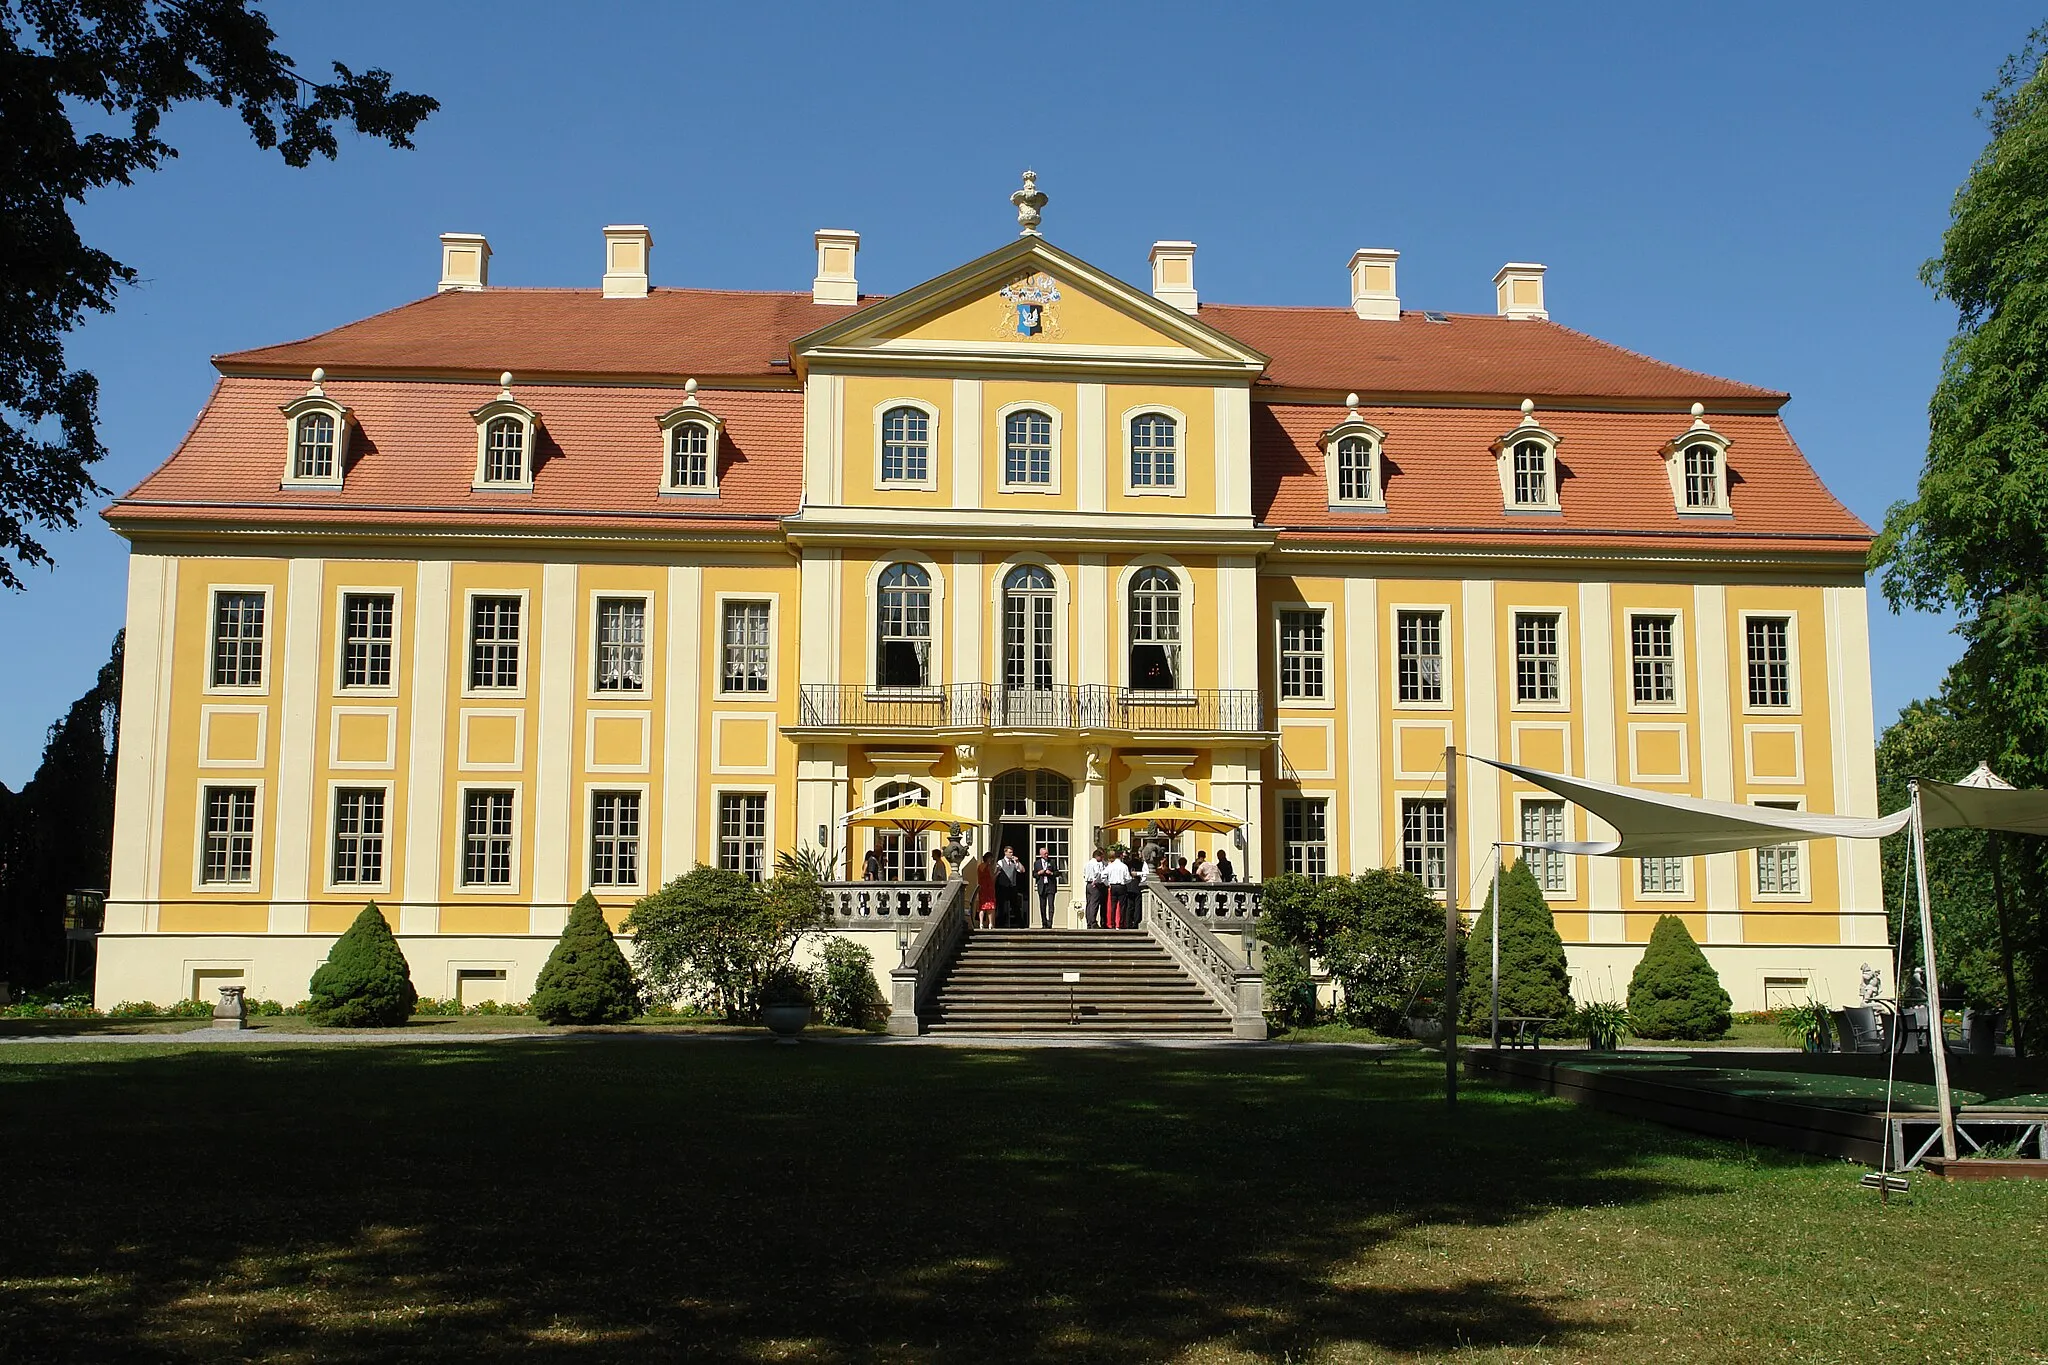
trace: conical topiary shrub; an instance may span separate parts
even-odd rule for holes
[[[1500,880],[1500,1016],[1565,1019],[1572,1011],[1566,956],[1550,909],[1532,871],[1520,859],[1503,873]],[[1488,900],[1464,946],[1465,968],[1461,1005],[1466,1022],[1483,1026],[1490,1018],[1492,1003],[1492,956],[1493,892],[1489,889]]]
[[[1723,1036],[1730,1028],[1730,999],[1716,973],[1678,916],[1662,915],[1630,980],[1627,1005],[1634,1034],[1649,1039],[1702,1040]]]
[[[343,1027],[385,1027],[405,1024],[418,998],[403,954],[378,906],[369,902],[348,930],[337,939],[327,958],[310,980],[307,1014],[314,1023]]]
[[[632,1018],[638,1010],[633,972],[616,942],[594,894],[586,892],[572,909],[564,930],[539,974],[529,1005],[534,1015],[547,1024],[589,1024],[623,1022]]]

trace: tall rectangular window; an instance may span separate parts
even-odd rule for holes
[[[1802,894],[1803,886],[1799,843],[1785,843],[1756,848],[1756,886],[1758,894],[1794,896]],[[1791,801],[1757,801],[1756,805],[1762,808],[1781,810],[1798,810],[1798,803]]]
[[[337,885],[382,883],[384,879],[386,792],[380,788],[338,790],[336,794],[332,856],[332,880]]]
[[[392,594],[345,594],[343,598],[344,629],[341,685],[345,688],[388,688],[392,681],[394,614],[394,600]]]
[[[727,793],[719,797],[719,867],[739,872],[755,880],[763,880],[767,874],[767,798],[765,794]]]
[[[208,787],[205,793],[205,803],[201,881],[208,884],[246,884],[252,880],[256,811],[256,790],[252,787]]]
[[[1397,613],[1397,699],[1402,702],[1440,702],[1444,699],[1443,682],[1443,614],[1439,612],[1404,612]]]
[[[1557,843],[1565,840],[1565,805],[1563,801],[1540,800],[1523,802],[1520,809],[1520,839],[1526,843]],[[1567,890],[1565,854],[1547,850],[1523,848],[1520,853],[1542,890],[1547,893]]]
[[[1283,844],[1283,868],[1285,872],[1317,878],[1328,875],[1327,831],[1327,800],[1323,798],[1283,798],[1281,805]]]
[[[675,489],[709,489],[711,480],[712,429],[703,422],[685,420],[676,425],[671,434],[670,484]]]
[[[1789,707],[1791,703],[1789,636],[1790,619],[1785,617],[1753,617],[1746,620],[1747,676],[1748,704],[1753,707]]]
[[[1005,484],[1050,486],[1052,482],[1053,452],[1053,429],[1051,416],[1032,409],[1009,414],[1005,420]]]
[[[219,592],[214,599],[212,681],[214,687],[259,687],[263,685],[265,598],[261,592]]]
[[[920,409],[903,406],[888,410],[882,418],[882,446],[881,479],[888,482],[925,482],[929,472],[929,415]]]
[[[1548,451],[1540,442],[1524,441],[1516,444],[1512,452],[1514,501],[1517,506],[1546,506],[1550,504],[1549,486]]]
[[[1517,614],[1514,619],[1516,679],[1516,697],[1519,702],[1557,702],[1561,695],[1560,641],[1559,616],[1551,613],[1537,614]]]
[[[1630,635],[1632,700],[1637,705],[1660,705],[1676,703],[1675,617],[1666,615],[1641,615],[1630,618]]]
[[[1285,611],[1280,614],[1280,694],[1283,699],[1322,699],[1325,695],[1325,660],[1324,615],[1320,610]]]
[[[599,599],[597,609],[596,690],[637,692],[645,689],[645,630],[646,602],[640,598]]]
[[[1131,485],[1135,488],[1174,488],[1178,483],[1177,428],[1172,418],[1160,413],[1150,413],[1134,418],[1131,424]]]
[[[1639,860],[1639,890],[1642,895],[1663,894],[1677,895],[1685,893],[1685,859],[1681,857],[1653,857]]]
[[[770,603],[757,602],[727,602],[724,607],[722,634],[722,687],[727,693],[767,693],[770,689]]]
[[[467,886],[511,886],[513,879],[514,793],[508,790],[473,790],[466,793],[464,811],[462,881]]]
[[[640,884],[641,798],[638,792],[598,792],[593,794],[591,863],[589,881],[592,886],[631,886]]]
[[[478,597],[471,599],[471,644],[469,685],[472,690],[509,689],[519,686],[521,601],[518,597]]]
[[[1447,841],[1446,805],[1443,799],[1411,798],[1401,802],[1401,857],[1403,870],[1422,879],[1430,890],[1441,891],[1447,887],[1446,849]]]

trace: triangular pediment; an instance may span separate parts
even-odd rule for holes
[[[792,346],[796,356],[849,358],[858,353],[926,358],[955,357],[1125,360],[1257,372],[1265,367],[1266,357],[1221,332],[1036,237],[1024,237],[956,269],[797,339]]]

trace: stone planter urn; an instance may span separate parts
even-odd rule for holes
[[[1408,1031],[1412,1038],[1425,1043],[1441,1043],[1444,1036],[1444,1022],[1438,1017],[1410,1015],[1405,1020]]]
[[[221,999],[214,1009],[212,1017],[212,1028],[243,1029],[247,1027],[247,1008],[245,998],[246,987],[242,985],[228,985],[217,988]]]
[[[761,1007],[762,1022],[775,1033],[779,1044],[794,1044],[797,1040],[796,1036],[810,1022],[813,1007],[809,1002],[765,1004]]]

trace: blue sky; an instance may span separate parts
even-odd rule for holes
[[[1488,311],[1493,271],[1505,260],[1544,261],[1554,319],[1684,366],[1789,390],[1791,431],[1837,495],[1870,523],[1911,490],[1924,449],[1926,403],[1954,317],[1916,281],[1917,266],[1937,250],[1950,198],[1984,143],[1976,100],[2040,16],[2037,7],[1858,5],[1030,5],[403,4],[353,0],[347,5],[270,5],[287,48],[307,66],[377,66],[443,102],[410,154],[345,139],[340,161],[294,172],[253,145],[226,111],[184,110],[166,125],[183,157],[135,186],[96,195],[79,215],[87,239],[141,271],[116,312],[75,334],[70,357],[102,379],[103,485],[122,492],[169,453],[207,397],[211,354],[310,334],[432,291],[442,230],[489,235],[495,284],[595,286],[606,222],[649,223],[656,285],[805,289],[820,225],[860,230],[862,287],[892,293],[1002,243],[1016,230],[1007,197],[1026,164],[1040,171],[1050,240],[1142,285],[1152,240],[1194,238],[1201,295],[1220,302],[1347,304],[1346,260],[1358,245],[1398,247],[1407,306]],[[0,634],[17,654],[0,691],[0,780],[17,787],[34,772],[46,726],[89,685],[124,614],[125,546],[93,517],[48,541],[60,564],[0,600]],[[1878,723],[1936,685],[1957,649],[1942,620],[1894,616],[1872,595]]]

